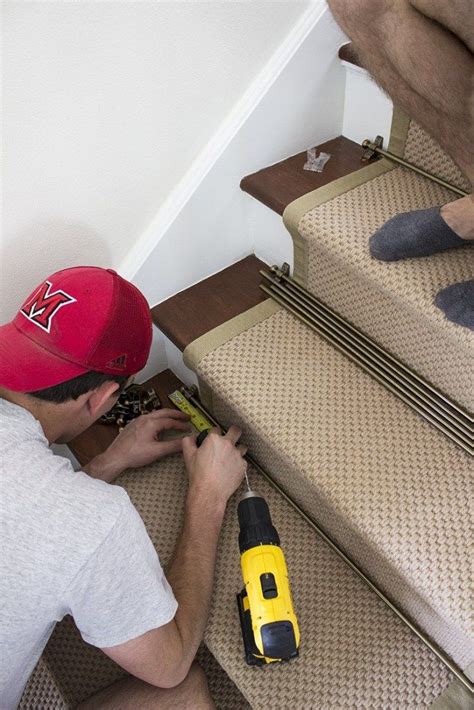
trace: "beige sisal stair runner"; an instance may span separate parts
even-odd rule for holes
[[[398,708],[426,708],[446,689],[452,679],[445,668],[322,542],[294,510],[257,475],[251,474],[251,484],[268,502],[285,550],[291,577],[295,603],[302,631],[301,657],[291,663],[267,668],[250,668],[245,664],[235,596],[242,586],[238,550],[237,495],[229,505],[219,545],[214,596],[205,641],[212,653],[254,709],[319,708],[326,710]],[[181,527],[186,476],[181,458],[177,456],[152,466],[123,475],[118,482],[127,489],[146,525],[164,563],[169,558]],[[97,652],[79,641],[71,628],[63,624],[56,632],[44,657],[58,684],[77,697],[83,683],[88,693],[116,678],[120,671],[105,659],[97,663]],[[227,683],[224,696],[216,694],[217,706],[231,710],[243,710],[249,706],[232,684]],[[54,704],[54,699],[40,705],[44,709],[72,706]],[[23,708],[39,705],[28,705],[26,693]]]
[[[440,205],[458,198],[454,193],[407,169],[383,159],[304,196],[288,206],[283,216],[285,223],[292,235],[295,247],[295,277],[319,298],[471,412],[474,411],[474,336],[468,329],[448,321],[432,301],[438,291],[454,283],[474,278],[474,249],[469,246],[427,257],[388,263],[371,258],[368,247],[369,237],[387,220],[398,213]],[[466,191],[471,189],[451,159],[419,127],[396,110],[394,114],[390,150]]]
[[[473,645],[470,504],[472,493],[472,459],[291,314],[269,300],[203,336],[188,347],[184,357],[200,377],[204,398],[217,418],[226,424],[237,421],[246,433],[246,441],[256,458],[286,491],[363,569],[463,669],[474,659]],[[474,408],[473,335],[469,330],[448,322],[432,302],[439,288],[473,277],[474,251],[469,247],[423,259],[386,265],[369,257],[368,238],[386,219],[399,212],[440,204],[454,198],[453,194],[429,180],[382,160],[313,192],[289,206],[284,216],[295,241],[296,277],[325,302],[469,410]],[[396,110],[390,150],[466,189],[462,175],[429,137]]]
[[[472,489],[472,459],[350,361],[292,315],[267,301],[197,340],[184,352],[189,364],[196,367],[202,382],[203,395],[217,419],[225,424],[236,421],[245,430],[245,442],[259,462],[309,515],[314,518],[423,629],[463,668],[472,660],[470,493]]]

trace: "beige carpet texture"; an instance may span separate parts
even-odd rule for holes
[[[472,486],[472,462],[469,456],[291,314],[282,309],[267,317],[268,309],[263,303],[250,316],[251,327],[245,329],[245,314],[238,325],[244,331],[219,346],[219,328],[189,346],[185,354],[188,364],[196,366],[193,350],[201,357],[196,367],[206,392],[212,391],[211,411],[223,424],[238,423],[245,431],[245,442],[261,464],[308,514],[320,523],[387,593],[403,607],[463,668],[472,660],[472,553],[470,523],[470,505]],[[214,350],[203,356],[206,337]],[[260,310],[265,320],[254,323]]]
[[[474,248],[468,246],[428,257],[389,263],[380,262],[370,256],[368,245],[370,236],[389,218],[399,213],[441,205],[456,198],[454,193],[411,171],[382,160],[303,197],[288,206],[284,215],[284,220],[295,241],[295,276],[315,295],[469,411],[474,411],[474,336],[467,328],[451,323],[433,303],[436,292],[447,286],[474,277]],[[466,189],[467,185],[460,172],[434,141],[415,124],[408,122],[396,111],[393,129],[406,136],[392,142],[406,158]]]
[[[453,678],[435,657],[319,539],[304,520],[259,476],[251,472],[251,485],[267,500],[286,555],[302,637],[300,657],[291,663],[265,668],[251,668],[245,664],[235,596],[242,586],[238,549],[237,496],[230,501],[220,541],[214,594],[205,642],[222,667],[238,685],[246,699],[242,697],[233,684],[224,684],[221,677],[214,684],[214,695],[218,707],[228,710],[246,710],[248,703],[256,710],[299,708],[323,708],[327,710],[398,708],[425,708],[448,687]],[[45,704],[38,704],[38,689],[30,688],[25,694],[21,708],[65,708],[119,677],[121,671],[98,651],[83,644],[69,622],[62,622],[49,645],[44,657],[67,701],[62,705],[57,693],[45,689],[44,682],[37,682]],[[186,483],[184,467],[180,457],[176,456],[142,470],[127,473],[118,480],[127,490],[144,521],[164,563],[169,557],[180,530]],[[28,704],[28,697],[33,697],[36,704]]]

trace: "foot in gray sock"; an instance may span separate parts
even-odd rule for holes
[[[463,282],[457,283],[439,291],[435,298],[435,303],[445,314],[448,320],[468,328],[474,331],[474,280],[471,280]]]
[[[469,244],[469,240],[464,240],[453,231],[442,218],[438,206],[427,209],[414,211],[397,215],[386,222],[370,239],[370,252],[373,257],[385,261],[394,261],[409,258],[426,256],[449,249]]]

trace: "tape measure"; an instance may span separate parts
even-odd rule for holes
[[[185,397],[179,390],[177,390],[169,395],[170,400],[176,407],[190,416],[192,425],[200,432],[213,428],[213,424],[193,405]]]

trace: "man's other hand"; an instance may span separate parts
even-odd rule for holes
[[[142,467],[168,455],[181,452],[183,447],[183,439],[178,436],[166,441],[162,440],[163,434],[171,430],[190,433],[189,415],[174,409],[161,409],[139,417],[131,421],[119,434],[106,451],[93,459],[84,469],[90,476],[111,482],[125,469]]]
[[[237,426],[231,426],[226,435],[222,436],[219,428],[212,429],[199,449],[196,444],[195,437],[186,437],[183,441],[183,454],[189,478],[190,487],[189,492],[190,496],[204,497],[209,501],[214,500],[225,505],[227,501],[240,485],[246,472],[247,464],[243,457],[247,451],[246,447],[238,444],[242,432]]]

